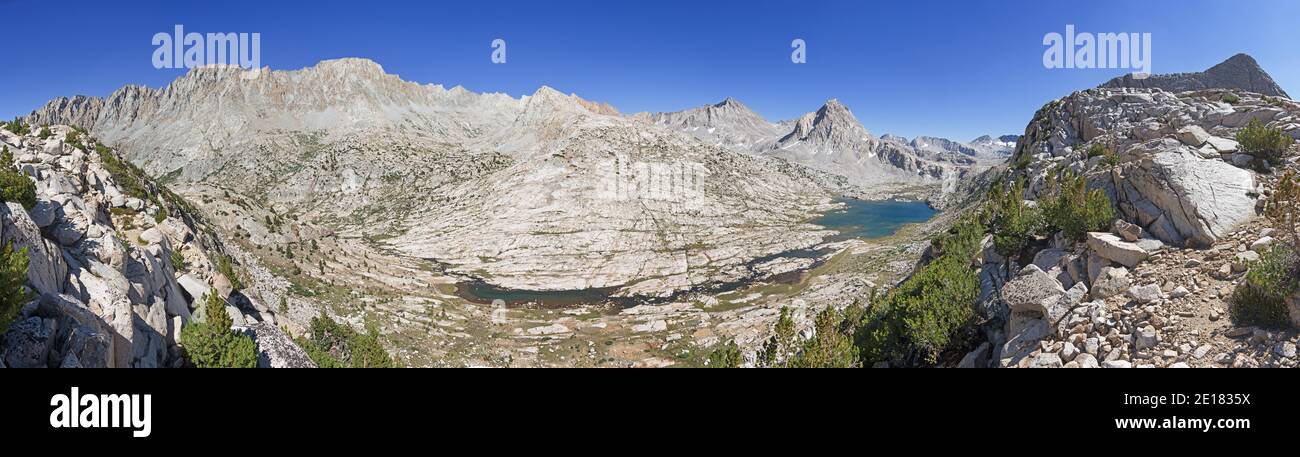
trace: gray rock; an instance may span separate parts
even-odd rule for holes
[[[973,350],[964,356],[957,366],[959,368],[980,368],[987,367],[989,356],[990,345],[987,341],[982,343]]]
[[[1162,297],[1162,292],[1158,284],[1149,284],[1141,286],[1134,286],[1128,289],[1127,295],[1141,304],[1149,304],[1159,301]]]
[[[1272,96],[1289,97],[1260,66],[1251,56],[1243,53],[1237,54],[1218,64],[1202,72],[1161,75],[1150,75],[1144,78],[1136,78],[1129,74],[1114,78],[1099,87],[1116,88],[1122,87],[1137,88],[1158,88],[1170,92],[1180,92],[1207,89],[1237,89]]]
[[[1135,224],[1130,223],[1121,219],[1116,219],[1112,225],[1112,233],[1119,236],[1125,240],[1125,241],[1132,242],[1138,241],[1143,236],[1143,231],[1141,227]]]
[[[1252,251],[1247,251],[1243,252],[1240,252],[1235,255],[1232,264],[1232,272],[1242,272],[1247,271],[1252,264],[1259,261],[1260,257],[1259,253]]]
[[[1038,356],[1034,357],[1029,366],[1032,368],[1061,368],[1063,364],[1062,360],[1058,354],[1047,352],[1045,353],[1040,353]]]
[[[3,336],[3,360],[8,367],[17,368],[42,368],[46,367],[52,333],[51,324],[48,324],[39,317],[34,316],[12,323],[7,332]]]
[[[177,283],[190,297],[191,308],[195,302],[202,299],[211,291],[210,287],[202,281],[189,274],[184,274],[177,279]]]
[[[1180,128],[1177,132],[1178,140],[1189,146],[1198,147],[1205,143],[1211,135],[1199,126],[1193,125]]]
[[[1034,265],[1028,265],[1019,272],[1016,277],[1006,283],[1002,289],[1002,298],[1008,305],[1012,314],[1024,314],[1049,319],[1048,325],[1054,325],[1050,319],[1053,314],[1059,314],[1053,312],[1060,297],[1064,295],[1065,291],[1059,282]]]
[[[29,260],[28,269],[28,280],[39,294],[60,294],[68,272],[60,248],[42,237],[38,226],[18,203],[8,202],[0,205],[0,244],[12,242],[15,250],[26,248]]]
[[[1274,244],[1274,239],[1270,236],[1265,236],[1253,242],[1250,246],[1250,250],[1257,252],[1262,252],[1266,250]]]
[[[1091,232],[1087,236],[1087,243],[1090,249],[1102,257],[1130,268],[1132,268],[1149,257],[1149,253],[1135,244],[1124,241],[1111,233]]]
[[[1126,292],[1130,288],[1131,281],[1128,277],[1128,270],[1122,267],[1104,267],[1091,288],[1092,295],[1094,299],[1103,299]]]
[[[1153,348],[1157,346],[1159,342],[1158,334],[1155,328],[1149,325],[1137,331],[1134,335],[1134,345],[1137,350],[1141,350]]]
[[[1077,355],[1073,362],[1077,363],[1080,368],[1100,368],[1096,357],[1089,353],[1082,353]]]
[[[316,364],[309,358],[305,351],[295,344],[290,337],[273,325],[262,323],[252,323],[245,327],[237,327],[233,330],[251,336],[257,345],[258,353],[258,368],[316,368]]]
[[[1102,368],[1132,368],[1131,362],[1124,360],[1107,360],[1100,364]]]

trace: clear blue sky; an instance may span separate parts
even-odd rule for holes
[[[1123,69],[1047,70],[1042,65],[1043,35],[1074,23],[1081,32],[1152,32],[1154,73],[1200,71],[1238,52],[1252,53],[1286,91],[1300,95],[1299,1],[1010,1],[892,2],[734,1],[533,1],[483,0],[464,2],[313,1],[152,1],[144,2],[0,0],[0,36],[5,44],[0,66],[0,118],[27,113],[55,96],[79,94],[103,96],[128,83],[161,87],[183,71],[153,69],[151,37],[180,23],[193,32],[261,32],[263,65],[276,69],[298,69],[332,57],[368,57],[407,80],[520,96],[546,85],[612,104],[623,112],[676,110],[736,97],[771,120],[793,118],[835,97],[850,107],[869,130],[878,133],[944,136],[966,141],[981,134],[1021,133],[1033,112],[1045,102],[1124,73]],[[790,64],[790,41],[802,37],[808,44],[808,64]],[[507,39],[508,64],[490,64],[492,39]]]

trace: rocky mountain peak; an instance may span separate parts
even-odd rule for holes
[[[1258,93],[1264,95],[1290,98],[1264,70],[1254,58],[1244,53],[1239,53],[1203,72],[1160,75],[1153,75],[1143,79],[1137,79],[1130,75],[1115,78],[1099,86],[1105,88],[1157,88],[1172,92],[1181,92],[1206,89],[1234,89]]]

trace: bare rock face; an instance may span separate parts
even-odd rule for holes
[[[1251,56],[1243,53],[1235,55],[1203,72],[1162,75],[1153,75],[1143,79],[1137,79],[1130,75],[1115,78],[1099,86],[1106,88],[1120,88],[1124,87],[1150,89],[1156,88],[1171,92],[1178,92],[1208,89],[1237,89],[1277,97],[1289,97]]]
[[[39,293],[52,294],[62,293],[63,279],[69,272],[58,244],[42,238],[39,228],[28,215],[27,211],[18,203],[9,202],[0,205],[0,219],[3,223],[0,227],[0,244],[13,243],[13,250],[26,249],[29,261],[28,280]]]
[[[179,365],[176,343],[180,328],[189,320],[192,301],[184,297],[175,278],[181,273],[171,259],[183,245],[197,258],[220,248],[194,216],[186,213],[186,205],[163,193],[149,178],[107,163],[122,160],[114,151],[84,151],[102,145],[83,135],[80,145],[63,142],[74,129],[63,125],[49,125],[50,138],[42,140],[33,133],[22,136],[0,129],[0,141],[10,149],[17,163],[0,164],[15,167],[35,184],[37,202],[29,212],[13,201],[0,206],[0,243],[12,242],[17,249],[26,249],[29,264],[26,285],[38,299],[24,308],[19,323],[0,339],[0,351],[8,366],[55,367],[162,367]],[[52,105],[51,111],[76,119],[78,110],[97,110],[104,105],[82,98]],[[207,259],[199,259],[189,270],[206,278],[216,275]]]
[[[1257,183],[1252,161],[1242,161],[1235,141],[1229,140],[1251,119],[1260,120],[1264,125],[1287,131],[1300,121],[1300,105],[1281,99],[1266,100],[1261,95],[1245,92],[1234,93],[1238,100],[1231,104],[1222,101],[1227,91],[1211,90],[1172,94],[1159,89],[1104,88],[1081,91],[1047,104],[1038,112],[1018,147],[1017,157],[1028,156],[1029,164],[1020,172],[1027,180],[1027,197],[1034,199],[1047,190],[1048,174],[1066,171],[1087,176],[1089,188],[1104,189],[1116,207],[1118,216],[1168,245],[1208,248],[1236,226],[1254,217]],[[1113,157],[1088,156],[1088,151],[1099,145],[1112,151]]]

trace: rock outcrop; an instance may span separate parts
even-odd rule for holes
[[[1087,175],[1090,186],[1104,189],[1124,218],[1166,244],[1206,248],[1231,229],[1254,215],[1259,186],[1253,171],[1255,159],[1240,153],[1231,137],[1252,118],[1293,135],[1300,135],[1300,122],[1296,103],[1280,99],[1264,100],[1260,95],[1240,92],[1236,103],[1223,102],[1224,90],[1210,90],[1172,94],[1164,91],[1121,88],[1084,90],[1050,103],[1038,112],[1017,149],[1016,157],[1027,159],[1027,197],[1032,198],[1042,191],[1051,172],[1064,170]],[[1099,146],[1114,153],[1112,162],[1101,156],[1089,157],[1087,152]]]
[[[1262,229],[1257,214],[1276,179],[1275,173],[1258,173],[1264,168],[1296,168],[1296,147],[1284,152],[1280,163],[1267,163],[1243,154],[1234,137],[1251,119],[1294,136],[1300,136],[1300,104],[1273,97],[1282,94],[1248,57],[1238,56],[1204,74],[1153,77],[1151,82],[1172,85],[1173,94],[1162,88],[1105,87],[1078,92],[1047,104],[1034,117],[1018,145],[1009,179],[1025,179],[1025,199],[1035,203],[1046,195],[1052,181],[1066,173],[1084,177],[1088,188],[1104,190],[1117,211],[1109,232],[1090,232],[1081,240],[1070,240],[1061,233],[1050,235],[1050,246],[1038,246],[1018,257],[1034,259],[999,288],[989,286],[978,306],[985,318],[984,331],[996,354],[989,363],[1009,367],[1222,367],[1297,366],[1294,334],[1235,326],[1226,318],[1229,298],[1273,240],[1271,229]],[[1016,259],[999,259],[990,284],[1019,267]],[[1245,86],[1266,94],[1239,90]]]
[[[1251,56],[1243,53],[1235,55],[1203,72],[1162,75],[1154,75],[1139,79],[1130,74],[1113,79],[1099,86],[1107,88],[1121,88],[1160,89],[1171,92],[1194,91],[1208,89],[1230,89],[1239,90],[1277,97],[1289,97]]]
[[[220,253],[221,245],[202,224],[202,217],[188,212],[189,205],[124,163],[122,158],[69,126],[46,126],[50,134],[21,136],[0,129],[0,144],[9,148],[16,162],[1,165],[17,168],[36,185],[36,204],[29,210],[15,202],[0,204],[0,241],[26,250],[29,262],[27,284],[34,298],[0,343],[0,354],[9,367],[163,367],[181,365],[177,343],[181,327],[189,321],[196,297],[183,295],[176,279],[178,275],[219,276],[209,253]],[[76,103],[94,107],[99,105],[80,99]]]

